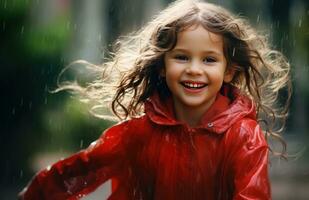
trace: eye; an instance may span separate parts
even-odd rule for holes
[[[176,55],[175,54],[174,59],[181,61],[185,61],[189,60],[188,56],[184,55]]]
[[[206,59],[205,57],[203,61],[207,63],[213,63],[217,61],[217,59],[213,57],[206,57]]]

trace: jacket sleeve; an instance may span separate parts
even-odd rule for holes
[[[104,132],[100,138],[91,144],[88,148],[77,153],[72,156],[58,162],[36,174],[26,188],[19,194],[19,198],[25,200],[49,200],[72,199],[77,199],[95,190],[98,186],[118,173],[124,165],[125,160],[124,157],[125,149],[124,136],[127,129],[127,122],[121,123],[123,124],[116,125]]]
[[[232,170],[234,194],[233,197],[234,200],[266,200],[271,199],[269,179],[268,176],[268,146],[263,133],[260,127],[255,120],[247,120],[242,122],[236,134],[238,136],[237,140],[234,144],[236,149],[233,154],[232,159]]]

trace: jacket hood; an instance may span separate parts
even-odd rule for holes
[[[229,128],[236,122],[244,118],[249,118],[256,119],[256,110],[253,101],[243,94],[241,94],[238,88],[226,84],[218,94],[215,101],[202,117],[201,124],[194,128],[199,129],[205,129],[211,132],[220,134],[225,132]],[[183,122],[178,121],[175,117],[174,111],[174,107],[172,97],[168,97],[166,100],[162,101],[157,93],[156,93],[148,99],[145,103],[145,112],[151,121],[155,123],[160,125],[173,126],[188,126]],[[232,100],[227,96],[233,96],[233,100]]]

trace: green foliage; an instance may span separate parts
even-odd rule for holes
[[[71,149],[77,150],[86,146],[92,141],[98,138],[104,129],[111,125],[111,123],[101,120],[91,116],[86,105],[72,98],[62,99],[62,104],[49,108],[42,113],[43,117],[42,118],[43,127],[45,127],[45,132],[44,134],[47,139],[46,144],[42,149],[42,151],[53,152],[57,151],[60,149],[73,150]]]
[[[31,4],[31,0],[2,0],[0,3],[0,17],[3,19],[9,18],[20,15],[25,13],[25,11],[29,8]]]
[[[69,35],[70,35],[70,31],[67,27],[67,16],[62,16],[55,19],[48,24],[43,25],[34,27],[31,29],[26,30],[24,34],[24,38],[23,42],[26,52],[31,52],[31,55],[35,57],[49,56],[61,53],[63,49],[67,44]]]

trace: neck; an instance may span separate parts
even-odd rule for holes
[[[190,106],[190,107],[184,105],[179,102],[174,100],[174,107],[176,119],[187,124],[191,127],[195,127],[199,125],[200,125],[201,120],[204,115],[213,103],[214,103],[215,99],[214,97],[212,100],[206,103],[202,106],[198,106],[194,107]]]

